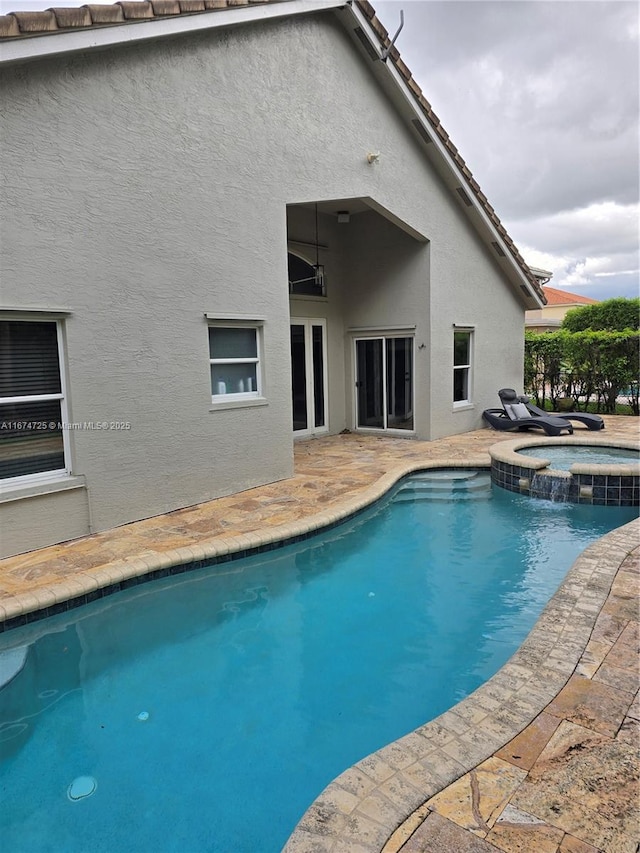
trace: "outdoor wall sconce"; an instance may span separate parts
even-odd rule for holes
[[[371,165],[378,162],[380,157],[380,152],[369,152],[366,156],[367,162]]]

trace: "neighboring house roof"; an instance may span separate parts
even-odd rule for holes
[[[544,286],[544,292],[548,306],[565,305],[569,306],[578,305],[597,304],[597,300],[574,293],[546,286]]]
[[[300,6],[295,0],[156,0],[144,1],[120,0],[112,5],[87,5],[77,8],[54,7],[45,11],[31,12],[13,12],[0,17],[0,44],[33,39],[37,36],[63,35],[84,30],[96,31],[120,25],[143,24],[152,20],[161,21],[184,17],[189,19],[214,12],[230,11],[242,7],[252,8],[277,6],[284,16],[294,13],[283,9],[288,2]],[[444,150],[462,185],[454,188],[466,208],[479,207],[496,239],[489,240],[498,258],[506,257],[505,247],[527,285],[519,284],[523,295],[534,303],[545,304],[545,291],[520,254],[496,213],[416,82],[368,0],[355,0],[355,6],[368,22],[380,45],[382,55],[372,55],[367,40],[356,27],[354,32],[372,59],[386,62],[390,59],[403,80],[414,107],[426,120],[433,135],[418,122],[412,120],[415,129],[426,143],[437,141]],[[301,11],[307,12],[333,8],[349,8],[349,0],[307,2]],[[77,49],[87,49],[98,44],[92,43],[81,48],[65,47],[64,51],[47,49],[35,51],[30,58]],[[23,61],[27,57],[16,55],[4,61]],[[170,34],[163,30],[155,35]]]

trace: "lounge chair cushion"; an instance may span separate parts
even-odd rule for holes
[[[531,414],[524,403],[518,402],[519,403],[504,404],[504,407],[511,419],[516,420],[524,418],[529,419],[531,418]]]

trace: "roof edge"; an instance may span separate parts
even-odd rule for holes
[[[487,224],[498,238],[498,242],[492,245],[499,256],[504,249],[526,283],[530,296],[543,307],[547,302],[541,284],[520,253],[462,157],[441,123],[396,47],[392,43],[389,33],[377,17],[375,10],[368,0],[355,0],[349,4],[352,14],[365,19],[376,38],[382,51],[389,51],[385,64],[388,69],[390,63],[401,79],[407,93],[420,117],[426,122],[431,141],[435,143],[463,186],[471,190],[473,200],[479,212],[486,217]]]
[[[0,17],[0,64],[16,63],[69,53],[159,38],[166,36],[231,26],[238,24],[341,8],[351,0],[118,0],[112,5],[88,4],[79,8],[67,7],[53,7],[41,12],[14,12]]]
[[[345,8],[356,22],[368,30],[371,50],[375,52],[416,116],[424,139],[435,144],[443,162],[461,185],[457,190],[465,205],[474,208],[490,234],[489,239],[499,262],[508,259],[520,280],[521,297],[545,305],[546,300],[539,276],[529,268],[427,99],[379,19],[369,0],[118,0],[112,5],[88,4],[79,8],[55,7],[39,12],[13,12],[0,18],[0,64],[17,63],[52,56],[136,42],[178,34],[232,26],[237,24]],[[56,35],[55,39],[44,37]]]

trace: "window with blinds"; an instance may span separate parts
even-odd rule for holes
[[[24,321],[0,320],[0,479],[5,479],[65,471],[65,457],[63,437],[63,410],[64,402],[59,349],[58,324],[54,321]]]

